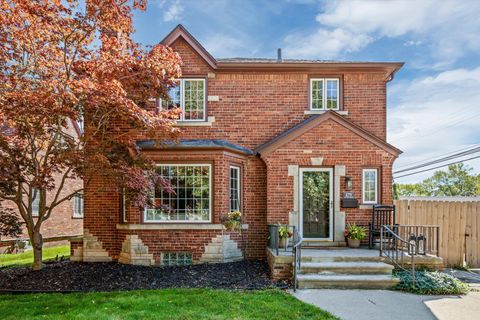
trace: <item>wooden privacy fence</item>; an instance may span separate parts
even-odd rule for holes
[[[470,200],[450,201],[442,199],[438,200],[395,200],[397,215],[397,223],[401,225],[436,225],[440,226],[439,234],[440,257],[442,257],[446,267],[462,266],[466,263],[468,267],[480,267],[480,201],[476,200],[468,201]]]

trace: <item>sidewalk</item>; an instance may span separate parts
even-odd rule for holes
[[[405,293],[397,291],[381,290],[344,290],[322,289],[313,289],[309,290],[298,290],[295,294],[292,290],[291,294],[303,301],[314,305],[335,315],[344,320],[374,320],[378,319],[401,320],[426,320],[433,319],[448,320],[452,319],[459,320],[476,320],[480,319],[480,292],[472,292],[465,296],[424,296]]]

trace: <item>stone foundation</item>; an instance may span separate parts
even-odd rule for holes
[[[230,235],[217,235],[216,237],[212,238],[211,242],[205,247],[205,251],[200,258],[199,263],[221,263],[228,262],[239,261],[243,260],[243,255],[237,244],[234,240],[230,239]]]
[[[82,262],[109,262],[113,260],[109,255],[107,251],[103,247],[102,242],[98,241],[98,238],[89,233],[88,229],[84,229],[84,235],[82,239],[82,245],[74,249],[70,259],[71,261]]]
[[[122,244],[122,250],[119,257],[118,262],[125,264],[139,265],[150,266],[155,264],[155,259],[154,261],[153,254],[148,253],[148,248],[137,235],[127,235],[126,238]]]
[[[293,266],[293,255],[282,256],[282,255],[277,256],[273,253],[271,249],[267,248],[266,250],[267,260],[269,266],[270,272],[271,277],[276,280],[288,280],[292,278]]]

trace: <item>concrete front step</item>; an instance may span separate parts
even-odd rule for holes
[[[302,249],[301,254],[301,261],[304,262],[381,262],[385,259],[379,255],[379,251],[375,250],[361,249],[350,249],[346,249],[328,250],[322,250]]]
[[[338,274],[330,275],[308,274],[300,274],[297,276],[298,286],[299,289],[335,288],[336,289],[387,289],[396,285],[400,280],[389,275],[344,275]]]
[[[345,262],[307,262],[301,263],[300,270],[300,274],[387,274],[391,274],[394,267],[391,265],[382,262],[349,261]]]

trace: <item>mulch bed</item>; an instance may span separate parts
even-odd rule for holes
[[[231,289],[260,289],[276,287],[283,288],[289,287],[287,283],[274,281],[269,278],[268,265],[263,261],[246,261],[218,264],[208,264],[185,266],[163,267],[150,267],[127,265],[116,263],[82,263],[66,261],[61,261],[47,264],[43,270],[35,272],[26,267],[13,267],[0,269],[0,291],[39,292],[47,292],[56,291],[60,292],[79,291],[109,291],[172,288],[208,288]]]

